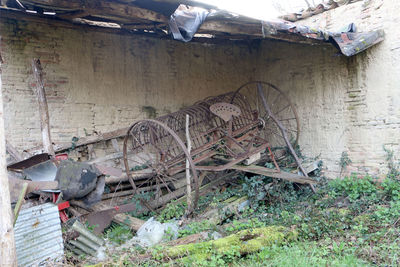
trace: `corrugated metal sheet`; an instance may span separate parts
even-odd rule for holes
[[[62,258],[64,249],[58,207],[50,202],[42,205],[36,206],[25,210],[21,210],[14,229],[18,264],[20,266],[30,266],[34,264],[37,264],[47,259],[58,259]]]

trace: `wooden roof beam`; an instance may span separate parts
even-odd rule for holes
[[[163,15],[153,11],[137,7],[132,5],[119,3],[110,1],[99,1],[67,0],[21,0],[22,3],[26,3],[44,8],[52,9],[57,11],[58,10],[72,11],[72,14],[56,14],[56,16],[60,15],[61,18],[74,18],[91,15],[96,16],[100,16],[116,18],[122,18],[125,20],[130,19],[140,19],[162,23],[167,23],[168,19]]]
[[[324,42],[319,40],[308,38],[297,34],[285,33],[279,33],[272,35],[263,36],[262,29],[261,21],[258,23],[234,23],[226,21],[214,20],[206,20],[201,26],[198,31],[198,33],[210,34],[214,35],[218,38],[222,34],[237,36],[246,36],[259,39],[262,38],[280,40],[294,43],[315,44],[324,44]],[[225,38],[229,38],[227,35]]]

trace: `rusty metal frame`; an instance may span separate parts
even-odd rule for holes
[[[269,86],[285,97],[291,108],[295,117],[298,134],[301,130],[296,110],[285,93],[275,86],[269,83],[258,81],[253,81],[243,85],[235,91],[207,98],[177,112],[171,113],[153,120],[148,119],[138,121],[130,127],[124,140],[123,154],[125,167],[129,181],[134,189],[137,188],[130,169],[128,156],[138,154],[147,147],[155,148],[158,154],[155,160],[162,162],[164,172],[171,176],[185,170],[185,163],[188,159],[192,171],[196,193],[195,208],[197,203],[199,186],[196,171],[222,171],[233,168],[237,164],[257,153],[264,152],[268,153],[276,168],[275,172],[280,172],[279,168],[268,140],[263,139],[259,134],[266,126],[264,121],[260,119],[258,110],[253,110],[241,91],[245,87],[252,84],[263,84]],[[210,111],[210,106],[217,104],[229,103],[241,110],[227,121]],[[190,116],[189,130],[192,148],[190,154],[182,140],[185,140],[185,122],[186,114]],[[226,163],[215,163],[212,157],[225,159]],[[128,152],[128,138],[133,140]],[[167,148],[163,147],[169,142]],[[298,140],[297,134],[296,145]]]

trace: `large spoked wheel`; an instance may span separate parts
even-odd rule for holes
[[[245,84],[238,88],[233,95],[231,103],[235,104],[239,101],[246,101],[247,105],[251,111],[255,111],[261,123],[262,130],[260,131],[261,137],[268,141],[270,143],[271,147],[276,149],[283,148],[287,146],[281,131],[276,123],[267,113],[263,105],[262,100],[257,91],[257,86],[261,85],[266,101],[275,117],[282,123],[286,130],[290,143],[295,147],[297,146],[300,132],[300,125],[296,109],[286,94],[274,85],[266,82],[258,81],[253,81]]]
[[[131,184],[135,191],[135,197],[144,205],[146,210],[155,211],[170,201],[183,196],[186,192],[185,172],[186,160],[189,162],[189,170],[192,182],[192,190],[195,189],[195,197],[193,207],[196,208],[199,192],[198,177],[194,164],[184,143],[174,131],[166,125],[160,121],[147,119],[136,122],[130,128],[124,140],[123,155],[126,173]]]

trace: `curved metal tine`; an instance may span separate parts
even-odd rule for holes
[[[179,126],[179,122],[175,116],[169,116],[167,120],[167,126],[174,130],[176,133],[176,131]],[[171,135],[170,138],[170,140],[167,146],[168,151],[175,157],[177,153],[177,149],[176,146],[171,147],[172,143],[173,143],[174,139]]]
[[[155,130],[153,126],[152,128],[152,132],[153,136],[155,136],[153,145],[159,150],[159,154],[163,154],[165,157],[164,159],[160,158],[160,163],[162,159],[164,163],[168,161],[167,156],[168,155],[171,157],[169,158],[173,158],[173,157],[170,152],[168,147],[164,146],[166,140],[167,143],[169,141],[166,139],[170,138],[171,139],[169,143],[170,144],[172,143],[173,139],[173,137],[167,133],[164,129],[157,125]]]
[[[131,162],[135,162],[139,165],[136,166],[140,166],[144,164],[145,164],[149,167],[153,169],[155,168],[150,164],[149,165],[149,160],[147,160],[143,158],[138,153],[133,156],[140,158],[141,161],[140,162],[134,159],[130,158],[127,160]],[[153,176],[149,176],[143,183],[143,181],[139,184],[141,185],[136,185],[136,188],[140,188],[144,185],[145,185],[155,177]],[[136,139],[137,137],[132,135],[133,139]],[[143,152],[146,153],[144,149],[140,149],[142,150],[141,153]],[[151,159],[151,156],[149,156],[149,159]],[[134,174],[134,171],[133,172]]]
[[[166,136],[161,144],[162,147],[163,145],[163,150],[165,154],[165,161],[166,163],[172,160],[176,157],[176,153],[175,148],[177,148],[177,146],[175,142],[174,143],[175,138],[163,129],[160,129],[160,130],[165,132]]]
[[[135,156],[141,159],[143,165],[143,162],[145,162],[147,166],[150,163],[152,158],[154,158],[148,150],[149,148],[149,146],[147,146],[147,150],[145,146],[138,141],[136,136],[131,136],[138,142],[140,147],[141,147],[142,153],[146,153],[148,157],[148,159],[145,159],[141,157],[139,153],[135,154]],[[130,160],[135,162],[140,163],[140,162],[131,159]],[[149,168],[150,167],[154,169],[154,166],[150,164]]]
[[[195,149],[203,145],[204,144],[200,143],[200,138],[196,130],[197,130],[197,126],[204,122],[203,121],[200,116],[201,116],[201,109],[197,108],[198,109],[193,109],[188,112],[190,117],[189,120],[189,128],[190,138],[194,146],[192,144],[192,149]]]

